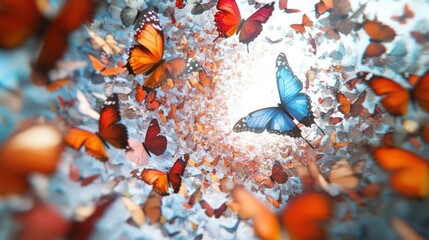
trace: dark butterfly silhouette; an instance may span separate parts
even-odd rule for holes
[[[298,126],[294,123],[293,119],[295,119],[299,122],[308,127],[314,124],[323,132],[323,130],[315,123],[313,113],[311,109],[311,102],[309,96],[304,93],[300,93],[304,86],[291,70],[286,57],[285,53],[280,53],[277,58],[276,63],[276,71],[277,85],[281,102],[277,107],[271,107],[257,110],[248,114],[247,116],[239,120],[233,127],[233,131],[238,132],[249,131],[257,133],[261,133],[266,130],[270,133],[285,135],[295,138],[299,137],[304,139],[313,149],[314,147],[301,135],[301,131]]]

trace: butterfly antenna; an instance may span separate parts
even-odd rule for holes
[[[315,149],[315,148],[308,140],[301,136],[302,140],[303,138],[307,144],[313,149]]]
[[[324,133],[323,129],[321,129],[321,127],[316,123],[314,123],[323,134],[324,135],[325,135],[325,131]]]

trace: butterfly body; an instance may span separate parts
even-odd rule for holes
[[[311,109],[311,102],[308,95],[304,93],[300,93],[303,88],[303,85],[290,68],[285,53],[280,53],[277,58],[276,63],[276,74],[278,91],[280,96],[281,103],[276,107],[263,108],[250,113],[245,117],[241,119],[234,125],[233,130],[236,132],[249,131],[257,133],[261,133],[266,130],[270,133],[282,135],[287,135],[293,138],[301,137],[302,139],[301,131],[293,120],[295,119],[299,122],[308,127],[315,123],[313,113]],[[311,146],[311,143],[306,142]],[[319,128],[322,132],[324,131]]]

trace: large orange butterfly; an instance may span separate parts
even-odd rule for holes
[[[389,113],[395,116],[404,116],[408,111],[408,106],[411,101],[416,101],[424,111],[429,112],[429,71],[422,76],[410,75],[407,80],[414,85],[414,89],[408,89],[399,84],[391,79],[366,72],[362,72],[358,73],[358,77],[367,81],[370,87],[376,95],[383,96],[381,103]]]
[[[154,169],[136,169],[130,172],[131,176],[145,182],[150,185],[153,185],[153,189],[157,192],[163,196],[169,195],[169,186],[171,185],[174,191],[174,193],[178,193],[182,182],[182,177],[189,159],[189,154],[185,154],[184,156],[176,160],[176,161],[168,173]]]
[[[48,72],[55,67],[57,60],[61,58],[68,45],[68,39],[69,35],[83,24],[90,16],[96,7],[96,1],[92,0],[67,0],[56,16],[51,20],[47,20],[37,4],[37,1],[31,0],[13,1],[15,0],[2,0],[0,12],[0,48],[4,48],[8,49],[18,47],[24,43],[28,38],[35,34],[39,34],[42,38],[41,48],[36,59],[32,64],[33,69],[32,74],[32,80],[37,86],[49,85],[51,81],[48,76]]]
[[[363,24],[363,28],[370,38],[370,43],[367,47],[364,53],[362,58],[362,62],[366,61],[369,58],[378,57],[382,55],[382,54],[386,52],[386,47],[381,42],[392,42],[396,35],[395,31],[390,27],[382,23],[377,20],[369,21],[371,20],[366,20]]]
[[[375,150],[373,154],[375,159],[380,166],[386,170],[392,172],[390,179],[390,183],[394,190],[407,196],[412,197],[426,197],[429,193],[429,162],[414,153],[398,148],[394,148],[382,147]]]
[[[169,79],[175,79],[179,77],[183,74],[187,74],[194,71],[197,71],[199,67],[199,63],[195,60],[191,58],[186,59],[181,57],[172,59],[167,61],[163,59],[164,45],[164,33],[157,14],[152,10],[143,13],[143,19],[140,26],[135,35],[135,41],[139,44],[130,47],[127,67],[130,73],[135,75],[142,74],[146,76],[143,86],[153,89],[159,87]]]
[[[215,24],[219,35],[214,41],[221,37],[226,38],[230,37],[235,34],[239,34],[239,42],[247,44],[251,42],[261,33],[262,29],[262,23],[266,23],[270,17],[274,9],[274,2],[270,4],[267,4],[262,7],[245,20],[246,19],[241,19],[241,15],[239,9],[235,0],[219,0],[217,6],[218,11],[214,17]]]
[[[69,130],[65,140],[68,145],[77,150],[81,149],[84,146],[87,153],[92,156],[103,162],[108,161],[108,156],[105,147],[109,147],[108,143],[117,148],[122,149],[126,149],[128,145],[128,134],[125,125],[118,123],[121,119],[119,112],[119,103],[117,94],[112,94],[105,102],[100,115],[99,126],[98,132],[94,133],[78,128],[73,128]]]

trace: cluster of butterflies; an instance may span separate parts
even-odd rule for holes
[[[309,178],[309,190],[289,201],[287,206],[278,217],[249,192],[241,187],[227,187],[221,184],[221,191],[230,193],[233,200],[222,204],[215,210],[202,196],[201,190],[197,189],[184,206],[191,209],[197,202],[209,217],[219,218],[229,209],[238,213],[239,219],[252,219],[256,236],[263,238],[281,238],[281,226],[285,226],[293,239],[311,239],[327,235],[320,223],[329,220],[333,213],[333,199],[323,193],[312,191],[316,183],[332,195],[333,184],[349,190],[358,187],[356,176],[363,171],[344,160],[335,162],[326,181],[315,163],[308,163],[300,176],[303,182]],[[121,19],[125,27],[133,25],[136,31],[134,38],[136,45],[129,47],[127,63],[118,62],[112,65],[107,53],[98,58],[89,53],[88,57],[94,69],[104,76],[114,76],[128,72],[134,75],[144,74],[144,83],[135,86],[135,98],[138,103],[144,103],[147,110],[155,110],[163,104],[157,97],[156,89],[162,87],[170,79],[176,79],[184,75],[198,72],[200,81],[192,84],[204,88],[212,84],[198,61],[190,57],[178,57],[166,60],[164,56],[165,35],[155,8],[140,10],[132,0],[121,12]],[[0,47],[4,49],[16,48],[37,31],[37,37],[41,37],[41,49],[32,65],[32,80],[36,85],[45,86],[49,90],[56,90],[68,83],[67,79],[52,81],[49,74],[68,46],[68,36],[90,17],[96,6],[96,1],[68,0],[56,18],[47,21],[35,2],[30,0],[19,2],[5,0],[0,11],[0,18],[5,17],[6,9],[22,17],[22,20],[14,22],[12,27],[0,25],[0,31],[7,33],[0,40]],[[123,150],[128,158],[136,164],[146,165],[152,155],[162,156],[167,148],[167,138],[161,134],[161,129],[157,119],[153,118],[148,125],[144,142],[129,137],[127,127],[121,123],[119,94],[112,94],[105,100],[98,117],[98,131],[94,132],[74,127],[69,130],[64,140],[67,145],[77,150],[84,148],[87,154],[105,163],[109,160],[108,149],[112,147]],[[28,176],[34,172],[49,174],[53,172],[63,150],[64,145],[56,128],[45,124],[39,124],[17,133],[1,146],[0,153],[2,167],[0,194],[21,193],[29,189]],[[238,121],[232,129],[236,132],[250,131],[256,133],[268,132],[303,139],[314,149],[315,145],[303,137],[299,124],[310,128],[314,123],[324,135],[323,130],[316,124],[309,95],[302,92],[304,86],[291,69],[285,54],[281,52],[275,61],[276,79],[280,102],[277,106],[260,109],[250,113]],[[362,23],[354,21],[364,10],[365,4],[349,16],[352,8],[347,0],[322,0],[315,5],[316,19],[329,13],[326,24],[319,28],[333,39],[340,39],[340,34],[346,35],[361,28],[368,34],[370,41],[362,56],[362,62],[366,63],[370,59],[382,56],[386,51],[385,43],[392,42],[396,36],[394,29],[377,20],[366,20]],[[258,37],[262,30],[262,25],[268,21],[274,10],[274,3],[264,4],[247,19],[242,19],[236,0],[202,1],[175,1],[175,7],[180,10],[193,3],[191,13],[197,15],[216,7],[217,11],[214,17],[214,24],[219,35],[214,40],[238,35],[238,41],[247,45]],[[392,172],[390,181],[393,189],[409,197],[425,198],[429,193],[429,166],[426,160],[410,151],[399,148],[392,143],[387,143],[373,152],[376,162],[384,169]],[[370,90],[382,98],[379,103],[391,116],[402,117],[408,113],[410,103],[429,113],[429,74],[404,76],[411,88],[405,87],[392,79],[367,72],[359,72],[357,79],[368,85]],[[174,193],[180,193],[186,167],[192,160],[188,153],[176,160],[167,172],[150,168],[136,169],[130,172],[132,177],[154,187],[143,206],[138,206],[125,196],[121,199],[131,212],[134,224],[142,225],[142,214],[147,215],[152,222],[160,222],[162,214],[161,210],[162,198],[170,193],[170,185]],[[353,103],[339,89],[335,94],[339,104],[338,109],[346,119],[357,117],[363,112],[367,91],[362,91]],[[279,161],[274,161],[270,176],[261,176],[255,179],[263,188],[273,188],[287,182],[289,177],[287,171]],[[47,135],[58,141],[39,147],[39,155],[43,156],[45,162],[32,166],[27,165],[31,158],[41,159],[29,145],[28,151],[22,151],[19,140],[37,138],[38,134]],[[289,26],[298,33],[303,34],[314,25],[307,15],[302,14],[302,23]],[[415,14],[406,4],[403,15],[391,17],[400,24],[406,24]],[[279,0],[279,9],[288,14],[297,13],[301,10],[287,8],[287,0]],[[411,36],[422,45],[427,43],[427,34],[412,31]],[[424,142],[429,142],[429,125],[421,126],[421,134]],[[277,208],[283,203],[281,191],[278,200],[267,196],[267,201]],[[346,144],[337,143],[335,130],[329,137],[334,147],[340,148]],[[59,101],[64,108],[75,103],[60,97]],[[110,198],[100,209],[101,213],[112,203],[114,198]],[[115,45],[113,37],[106,37],[106,44]],[[93,181],[96,177],[86,178],[84,184]],[[169,13],[173,23],[174,11]],[[214,159],[209,165],[216,167]],[[51,153],[45,158],[45,152]]]

